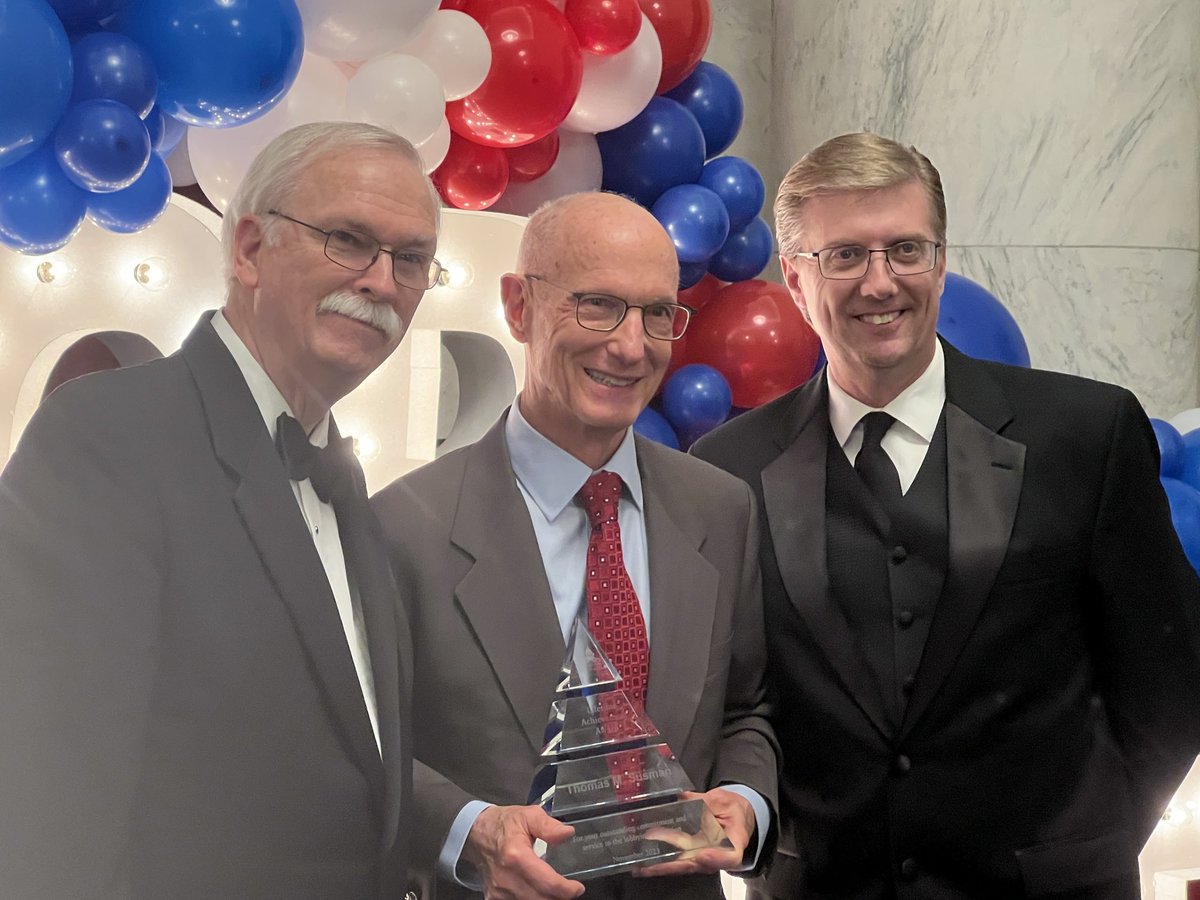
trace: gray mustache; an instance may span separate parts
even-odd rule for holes
[[[334,313],[348,317],[381,331],[390,341],[402,336],[403,324],[394,309],[386,303],[371,301],[356,293],[345,291],[338,291],[324,297],[318,305],[318,313]]]

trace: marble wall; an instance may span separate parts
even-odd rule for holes
[[[1166,416],[1197,404],[1200,375],[1197,305],[1200,234],[1200,106],[1196,78],[1200,7],[1196,0],[1129,0],[1090,4],[1073,0],[829,0],[716,0],[714,38],[707,57],[731,71],[747,99],[746,125],[733,150],[761,167],[772,193],[789,164],[804,151],[838,132],[868,129],[914,144],[942,171],[949,208],[950,267],[986,285],[1009,307],[1022,327],[1035,365],[1121,383],[1135,390],[1151,413]]]

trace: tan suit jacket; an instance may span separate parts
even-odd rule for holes
[[[425,765],[415,773],[417,819],[413,824],[415,866],[429,874],[456,814],[472,798],[503,804],[526,804],[565,647],[527,507],[517,487],[508,455],[502,418],[484,438],[400,479],[373,498],[404,599],[411,605],[415,660],[414,702],[415,754]],[[700,791],[724,783],[742,783],[758,791],[774,809],[778,776],[773,734],[767,722],[764,695],[765,647],[757,550],[757,513],[747,485],[706,464],[639,438],[636,447],[643,486],[651,587],[651,653],[647,711]],[[621,876],[589,882],[587,897],[719,897],[718,878],[641,879]],[[440,880],[438,897],[467,896],[459,888]]]

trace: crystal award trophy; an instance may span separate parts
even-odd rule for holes
[[[681,799],[682,792],[694,789],[686,773],[649,718],[620,688],[621,677],[580,619],[574,623],[545,734],[546,742],[541,754],[544,763],[535,776],[529,798],[554,817],[574,827],[576,833],[565,842],[546,847],[545,859],[555,870],[567,877],[582,879],[614,874],[676,858],[686,858],[708,847],[733,848],[720,825],[700,798]]]

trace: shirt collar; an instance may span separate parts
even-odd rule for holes
[[[946,397],[944,354],[940,340],[936,340],[934,357],[925,370],[914,382],[882,409],[928,444],[932,441]],[[827,368],[827,378],[829,390],[829,415],[831,427],[840,446],[845,446],[854,428],[863,416],[875,409],[852,397],[838,384]]]
[[[531,426],[519,411],[519,399],[511,405],[505,424],[505,436],[514,473],[518,481],[549,522],[554,521],[571,502],[593,472],[590,467],[551,441]],[[643,502],[642,489],[633,432],[630,428],[616,451],[602,468],[617,474],[623,479],[626,494],[640,511]]]
[[[253,396],[273,442],[276,435],[276,421],[279,415],[284,413],[295,416],[284,397],[229,323],[222,310],[218,310],[211,319],[212,326],[231,354]],[[328,412],[309,433],[309,440],[318,447],[325,447],[328,441],[329,417]]]

